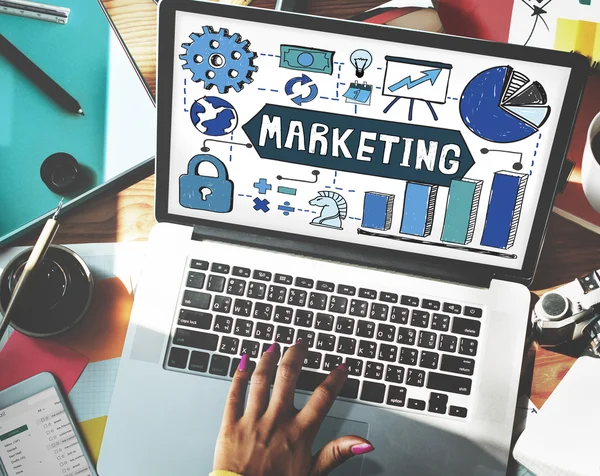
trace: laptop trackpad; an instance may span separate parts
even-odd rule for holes
[[[351,435],[356,435],[367,439],[369,426],[367,423],[356,421],[331,417],[326,417],[316,438],[313,449],[314,454],[330,441],[342,436]],[[360,476],[363,463],[364,456],[354,456],[330,474],[332,476]]]

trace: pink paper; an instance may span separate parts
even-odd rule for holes
[[[0,391],[44,371],[51,372],[60,384],[63,391],[68,394],[89,362],[87,358],[69,347],[52,340],[31,338],[14,331],[0,353]]]

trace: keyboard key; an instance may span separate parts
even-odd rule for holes
[[[362,389],[360,399],[364,401],[372,402],[377,403],[383,403],[384,399],[386,386],[383,384],[372,382],[364,381]]]
[[[253,274],[253,279],[261,280],[262,281],[270,281],[272,277],[272,273],[267,271],[257,270],[255,270]]]
[[[428,373],[427,388],[442,391],[466,395],[470,395],[472,380],[467,378],[433,372]]]
[[[373,359],[375,358],[377,345],[375,342],[360,340],[359,347],[357,355],[364,358]]]
[[[239,339],[226,336],[221,337],[221,343],[219,348],[219,352],[229,354],[236,355],[238,350],[239,343]]]
[[[440,310],[441,304],[439,301],[427,299],[423,299],[421,305],[422,309],[435,310]]]
[[[395,345],[381,344],[379,350],[378,359],[389,362],[396,362],[398,348]]]
[[[230,357],[225,356],[217,354],[213,354],[211,360],[210,364],[209,373],[216,375],[223,376],[227,376],[229,369],[230,361]]]
[[[478,344],[476,340],[465,338],[460,338],[459,353],[464,355],[475,356],[477,351]]]
[[[338,294],[353,296],[356,294],[356,288],[353,286],[346,285],[340,284],[337,289],[338,289]]]
[[[229,317],[230,316],[216,315],[215,322],[212,330],[224,333],[230,333],[232,329],[233,323],[233,318]]]
[[[241,319],[237,319],[235,324],[234,331],[234,335],[239,335],[245,337],[251,337],[252,333],[253,326],[253,322],[248,320]]]
[[[416,330],[410,328],[398,327],[398,333],[397,342],[401,344],[414,345],[416,336]]]
[[[418,351],[415,349],[406,347],[402,347],[400,351],[400,355],[399,362],[406,365],[417,365]]]
[[[425,331],[420,331],[419,333],[418,346],[423,348],[434,349],[436,345],[437,338],[436,334],[431,332]]]
[[[267,300],[271,302],[284,303],[286,298],[287,288],[281,286],[271,285],[270,284],[269,291],[267,296]]]
[[[224,290],[226,279],[225,277],[211,274],[208,279],[206,289],[213,292],[221,292]]]
[[[334,316],[330,314],[317,313],[315,321],[315,329],[319,330],[330,331],[333,329]]]
[[[273,340],[274,329],[274,325],[270,324],[271,323],[257,322],[256,329],[253,337],[263,340]]]
[[[257,282],[250,282],[248,288],[247,297],[258,299],[264,299],[266,294],[266,288],[267,290],[266,284]]]
[[[409,398],[407,404],[407,408],[408,408],[416,410],[425,410],[426,405],[425,401],[422,400]]]
[[[342,363],[343,359],[341,356],[329,354],[326,354],[324,359],[323,370],[329,371],[333,370],[339,366]]]
[[[230,369],[229,375],[232,379],[235,374],[239,365],[241,359],[239,358],[233,358],[232,363]],[[250,360],[247,364],[248,366],[247,368],[250,376],[252,375],[256,367],[256,363],[255,362]]]
[[[340,336],[338,339],[337,352],[343,354],[354,355],[356,347],[356,339]]]
[[[205,281],[205,275],[204,273],[194,272],[195,271],[190,271],[188,275],[186,286],[191,288],[202,289],[203,286]]]
[[[206,293],[193,291],[189,290],[185,290],[183,298],[182,305],[202,309],[209,309],[212,295]]]
[[[275,282],[279,284],[291,285],[293,281],[293,280],[292,276],[283,274],[275,274],[274,282]]]
[[[195,331],[179,328],[177,328],[173,340],[173,344],[200,349],[214,351],[217,349],[218,339],[218,335]]]
[[[186,367],[189,354],[189,350],[181,348],[176,347],[172,347],[169,356],[167,366],[181,369],[185,369]]]
[[[177,324],[181,326],[193,327],[193,328],[209,330],[211,326],[212,322],[212,314],[181,309],[180,314],[178,318]]]
[[[259,354],[259,348],[260,344],[258,342],[254,341],[247,340],[243,340],[240,350],[240,355],[247,354],[251,358],[257,358]]]
[[[339,296],[332,296],[330,300],[329,307],[329,312],[341,314],[347,313],[346,312],[348,302],[347,298]]]
[[[389,310],[389,306],[385,304],[377,303],[371,303],[371,309],[369,317],[372,319],[384,321],[387,320]]]
[[[447,352],[455,352],[457,347],[458,340],[456,336],[445,334],[441,334],[438,346],[438,350],[441,350]]]
[[[315,336],[315,332],[312,330],[298,329],[297,339],[302,339],[306,344],[308,348],[312,348],[314,344]]]
[[[390,317],[390,322],[401,324],[407,324],[409,316],[409,309],[404,307],[393,306]]]
[[[393,342],[394,340],[396,330],[395,326],[380,323],[377,328],[377,332],[376,339],[385,341]]]
[[[411,326],[416,327],[427,328],[429,324],[429,319],[430,315],[429,312],[418,310],[413,310],[411,318]]]
[[[211,271],[214,272],[224,274],[228,274],[230,271],[230,266],[225,264],[217,263],[213,263],[211,267]]]
[[[212,310],[217,312],[226,313],[230,312],[232,300],[230,297],[222,295],[215,295]]]
[[[330,334],[319,333],[316,344],[316,348],[321,350],[328,351],[333,351],[335,348],[335,342],[336,338],[334,335]]]
[[[233,307],[233,314],[248,317],[251,315],[252,305],[252,301],[240,299],[239,298],[235,300]]]
[[[361,376],[362,374],[363,365],[363,361],[358,359],[351,358],[347,358],[345,361],[348,367],[348,371],[349,375],[354,376]]]
[[[330,292],[334,292],[335,287],[334,283],[322,281],[317,281],[316,289],[318,290]]]
[[[303,327],[312,327],[314,312],[302,309],[297,309],[295,316],[295,325]]]
[[[302,370],[300,373],[297,384],[297,389],[312,392],[324,381],[328,374],[318,372],[314,372],[306,370]],[[357,398],[358,394],[359,381],[355,379],[347,379],[347,380],[339,395],[339,396],[353,399]]]
[[[389,405],[400,407],[404,406],[405,402],[406,394],[406,390],[404,387],[400,387],[391,385],[389,388],[388,397],[386,403]]]
[[[335,327],[336,332],[344,334],[351,335],[354,333],[354,329],[355,319],[338,316],[336,323],[336,329]]]
[[[207,261],[198,260],[196,259],[192,259],[190,265],[191,268],[202,270],[208,270],[209,264]]]
[[[452,332],[457,334],[468,335],[474,337],[479,336],[481,324],[481,322],[470,319],[466,319],[459,317],[454,317],[452,327]]]
[[[296,277],[295,284],[298,287],[311,289],[314,285],[314,280],[308,278]]]
[[[424,384],[425,373],[424,371],[412,368],[408,368],[406,376],[406,384],[413,386],[422,387]]]
[[[293,315],[293,309],[288,307],[280,306],[276,306],[275,309],[274,321],[283,323],[287,324],[291,324]]]
[[[308,305],[309,308],[319,310],[327,310],[327,301],[328,297],[326,294],[314,292],[311,292],[310,295]]]
[[[322,354],[321,354],[317,352],[309,351],[303,362],[303,366],[306,367],[314,369],[320,369],[322,357]]]
[[[397,303],[398,301],[398,295],[394,293],[384,292],[380,292],[379,300],[382,301],[392,303]]]
[[[355,399],[358,398],[358,391],[360,382],[356,379],[348,378],[339,394],[340,397],[351,399]]]
[[[248,268],[234,266],[232,271],[232,275],[245,278],[249,278],[251,274],[251,270]]]
[[[465,306],[463,314],[466,316],[470,317],[479,318],[482,316],[482,309],[474,307],[466,306]]]
[[[473,375],[475,362],[475,360],[464,357],[449,355],[443,355],[440,367],[440,370],[459,374],[468,375]]]
[[[449,303],[444,303],[443,306],[443,311],[449,313],[456,314],[460,314],[462,310],[462,306],[457,304]]]
[[[198,372],[206,372],[208,369],[209,359],[210,357],[208,353],[196,351],[192,351],[192,352],[188,368],[190,370]]]
[[[245,291],[246,281],[241,279],[233,278],[229,278],[227,286],[227,294],[239,296],[243,296]]]
[[[376,362],[367,361],[365,371],[365,378],[380,380],[383,378],[384,365],[380,363]]]
[[[268,303],[260,302],[256,302],[255,305],[253,315],[254,318],[262,320],[270,320],[272,315],[273,309],[273,305]]]
[[[289,295],[288,299],[287,304],[301,307],[305,306],[307,298],[307,292],[302,290],[296,289],[290,289]]]
[[[431,329],[442,331],[448,331],[450,322],[450,316],[444,314],[434,313],[432,319],[431,325]]]
[[[386,381],[399,384],[403,382],[404,374],[405,370],[402,366],[387,365],[386,375],[385,379]]]
[[[368,307],[368,302],[360,300],[352,299],[350,305],[349,314],[354,316],[363,317],[367,317]]]
[[[417,306],[419,306],[419,298],[412,296],[403,295],[401,298],[400,303],[404,305],[416,307]]]
[[[277,328],[275,336],[275,341],[280,343],[287,344],[294,344],[294,336],[295,332],[294,328],[279,325]]]
[[[462,418],[466,418],[467,414],[467,409],[463,407],[451,406],[450,406],[448,414],[451,416],[459,417]]]
[[[372,338],[375,332],[375,323],[369,321],[363,320],[359,320],[356,331],[356,335],[359,337]]]
[[[377,298],[377,291],[371,289],[365,288],[360,288],[358,294],[358,296],[362,298],[375,299]]]
[[[425,368],[432,369],[436,369],[438,365],[439,359],[439,354],[434,352],[426,351],[422,351],[419,366]]]

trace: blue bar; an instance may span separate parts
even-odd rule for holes
[[[481,245],[504,249],[510,248],[514,243],[521,211],[528,175],[505,171],[495,173],[493,181]]]
[[[406,188],[402,221],[400,229],[401,233],[424,237],[430,235],[433,223],[435,205],[438,187],[437,185],[424,184],[409,182]]]
[[[365,192],[365,195],[363,207],[363,212],[362,227],[386,231],[391,228],[393,208],[394,199],[394,195],[387,194],[376,192]]]

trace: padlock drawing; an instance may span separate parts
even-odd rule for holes
[[[188,164],[188,173],[180,176],[180,203],[183,207],[220,213],[226,213],[231,211],[233,204],[233,183],[228,178],[228,172],[225,166],[220,160],[213,156],[208,154],[201,154],[193,157]],[[214,165],[218,175],[214,177],[203,176],[198,174],[199,165],[204,162],[208,162]]]

